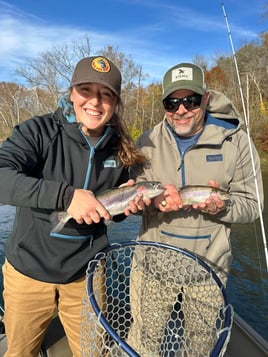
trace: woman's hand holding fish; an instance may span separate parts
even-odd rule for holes
[[[174,185],[170,184],[168,184],[163,187],[165,187],[165,191],[154,199],[154,203],[155,205],[160,211],[165,212],[176,211],[182,208],[183,204],[177,189]]]
[[[129,186],[134,186],[135,184],[135,180],[131,179],[128,180],[128,181],[120,185],[119,188]]]
[[[103,218],[108,221],[111,219],[110,214],[96,198],[94,194],[91,191],[82,189],[76,189],[73,196],[72,200],[66,212],[73,217],[72,218],[76,220],[77,223],[81,224],[84,222],[90,224],[94,222],[96,223],[100,222],[101,218]]]
[[[135,199],[129,202],[129,207],[125,209],[124,213],[127,217],[128,216],[132,213],[134,214],[138,212],[139,211],[143,210],[145,207],[145,205],[149,205],[151,201],[149,198],[144,201],[142,196],[137,195]]]
[[[151,203],[151,199],[149,198],[145,198],[141,195],[137,195],[133,201],[132,199],[129,203],[129,207],[125,209],[124,213],[127,217],[128,216],[132,213],[134,214],[138,212],[139,211],[144,210],[145,206],[149,206]],[[132,186],[136,185],[135,184],[135,182],[133,179],[129,179],[126,183],[120,185],[119,187]]]

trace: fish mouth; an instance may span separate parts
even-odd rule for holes
[[[158,189],[163,190],[166,188],[164,186],[161,182],[157,181],[152,181],[151,184],[154,189]]]
[[[165,191],[165,188],[163,184],[161,183],[156,183],[154,186],[154,190],[160,194]]]

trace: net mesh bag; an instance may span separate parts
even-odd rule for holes
[[[89,264],[87,272],[87,286],[83,302],[81,321],[81,339],[82,355],[91,357],[112,356],[172,357],[223,356],[229,340],[233,317],[232,306],[228,303],[224,287],[218,277],[209,266],[197,257],[186,251],[172,246],[150,242],[135,241],[112,245],[104,251],[99,253]]]

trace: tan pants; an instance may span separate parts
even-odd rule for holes
[[[4,357],[37,357],[47,328],[56,311],[64,327],[68,341],[74,357],[81,357],[80,338],[80,322],[82,295],[85,288],[85,277],[71,283],[65,284],[57,284],[41,282],[30,278],[16,271],[11,264],[6,261],[2,268],[4,280],[4,293],[5,311],[4,320],[7,338],[8,349]]]

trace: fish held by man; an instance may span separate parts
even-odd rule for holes
[[[224,201],[230,201],[230,195],[225,191],[217,187],[208,186],[202,185],[197,186],[195,185],[189,185],[182,187],[179,189],[179,193],[183,203],[183,205],[191,205],[204,202],[215,194],[221,199]]]
[[[101,203],[109,213],[111,217],[123,213],[128,206],[129,202],[133,200],[137,196],[142,196],[144,201],[147,198],[152,198],[156,197],[161,194],[164,190],[164,188],[160,182],[156,181],[143,181],[145,182],[140,182],[132,186],[125,186],[109,190],[101,194],[96,196],[96,197]],[[55,211],[50,215],[50,220],[52,225],[52,229],[50,233],[58,233],[64,226],[72,217],[65,211]]]

